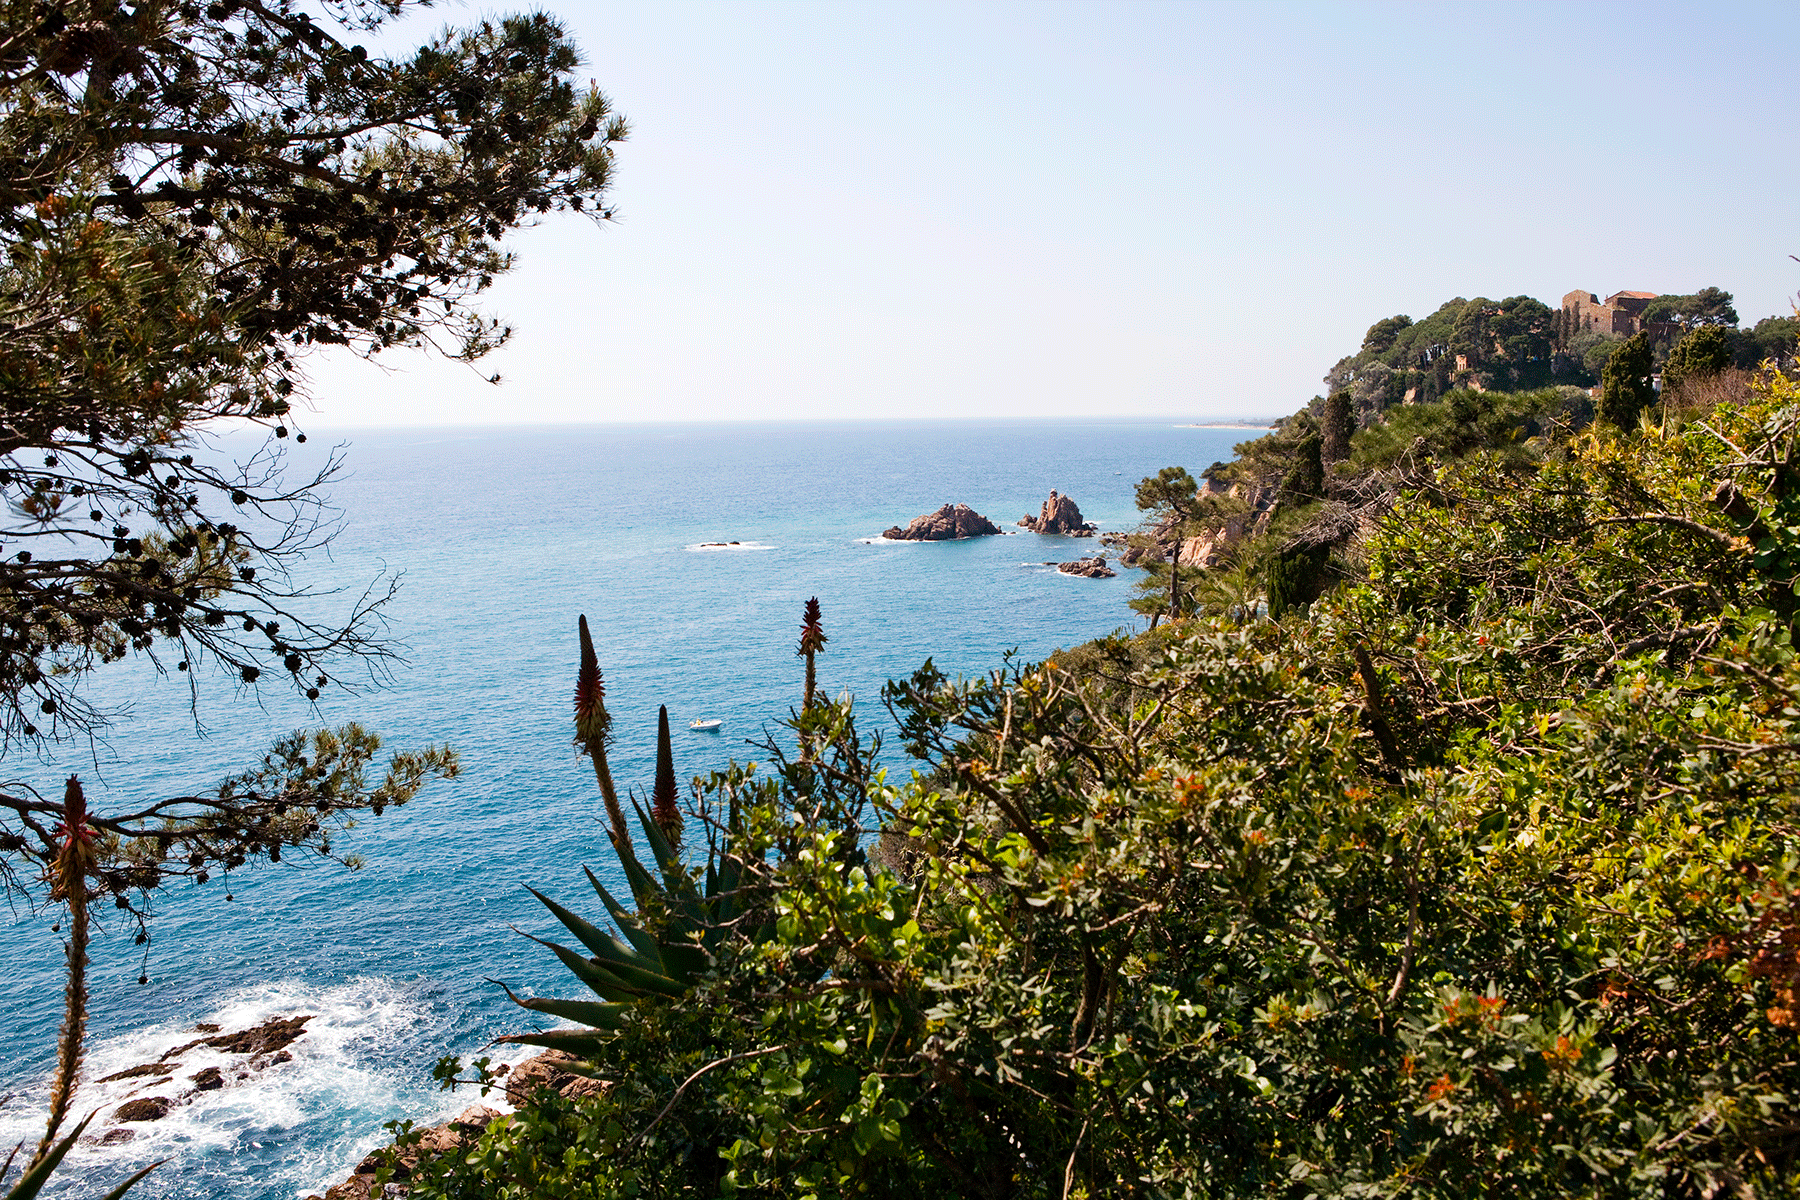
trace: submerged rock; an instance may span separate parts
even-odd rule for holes
[[[1070,497],[1061,495],[1053,488],[1038,517],[1026,516],[1018,523],[1033,532],[1044,534],[1076,536],[1094,536],[1097,528],[1083,519],[1078,506]]]
[[[897,526],[891,527],[881,535],[890,540],[951,540],[1000,534],[1001,530],[989,520],[966,505],[961,503],[953,505],[947,504],[935,512],[914,518],[904,530]]]

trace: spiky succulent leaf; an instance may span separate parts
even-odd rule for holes
[[[605,1001],[624,1002],[640,998],[650,990],[625,980],[617,964],[602,965],[560,945],[527,933],[523,935],[551,950],[574,975]]]
[[[157,1160],[135,1173],[105,1195],[101,1200],[119,1200],[139,1182],[154,1170],[161,1165],[163,1160]]]
[[[664,968],[660,953],[654,958],[642,954],[636,948],[601,930],[574,913],[527,885],[527,889],[604,964],[619,964],[663,974]]]
[[[601,883],[591,869],[584,866],[584,871],[594,889],[628,941],[643,955],[653,958],[660,965],[660,950],[656,940],[636,922],[635,915],[627,910],[614,899]]]
[[[524,1008],[571,1020],[596,1029],[615,1031],[622,1027],[623,1021],[633,1006],[627,1003],[606,1003],[538,997],[520,997],[503,983],[499,984],[514,1003]]]
[[[609,1032],[581,1029],[559,1029],[532,1033],[503,1035],[493,1039],[497,1043],[531,1045],[560,1050],[577,1056],[596,1055],[613,1041],[613,1035]]]
[[[70,1134],[55,1144],[43,1158],[30,1165],[6,1196],[5,1200],[34,1200],[58,1165],[76,1143],[96,1113],[89,1113]]]

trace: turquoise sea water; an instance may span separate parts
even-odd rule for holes
[[[180,889],[160,902],[147,968],[126,927],[110,925],[95,944],[89,1079],[156,1057],[203,1021],[233,1028],[274,1015],[317,1014],[290,1061],[240,1085],[200,1095],[122,1145],[78,1149],[62,1191],[83,1195],[157,1157],[170,1160],[135,1195],[289,1197],[324,1190],[381,1141],[385,1120],[437,1121],[476,1099],[435,1091],[428,1070],[439,1053],[478,1051],[491,1036],[531,1025],[485,977],[543,993],[571,986],[553,959],[506,927],[550,933],[551,922],[520,885],[526,882],[593,910],[580,865],[612,874],[591,773],[569,743],[577,613],[591,620],[615,719],[614,773],[643,790],[651,780],[657,704],[668,704],[683,778],[755,755],[743,744],[798,700],[800,666],[794,651],[803,600],[818,595],[831,641],[819,662],[821,687],[856,694],[870,727],[885,727],[879,685],[933,658],[948,673],[984,673],[1015,646],[1027,660],[1130,624],[1130,570],[1109,581],[1064,577],[1042,564],[1096,553],[1098,541],[1024,534],[951,543],[889,544],[876,534],[948,502],[966,502],[1008,530],[1056,487],[1104,530],[1131,528],[1135,482],[1171,463],[1199,471],[1252,433],[1148,423],[892,423],[363,431],[344,438],[350,472],[330,487],[344,527],[307,576],[358,590],[384,571],[404,577],[388,614],[406,659],[387,688],[323,698],[316,711],[273,688],[258,696],[209,679],[199,701],[207,736],[198,736],[185,688],[137,664],[96,680],[95,699],[132,710],[102,746],[73,748],[52,761],[9,760],[4,774],[48,791],[77,771],[100,804],[191,792],[250,764],[274,737],[299,727],[360,719],[397,747],[449,741],[463,754],[464,775],[354,831],[364,870],[282,866],[238,876]],[[13,909],[0,931],[0,1145],[36,1137],[61,1004],[60,945],[49,916]],[[125,1085],[89,1086],[77,1108],[107,1107],[91,1129],[103,1131]],[[722,719],[718,736],[685,731],[696,715]],[[308,452],[335,440],[313,430]]]

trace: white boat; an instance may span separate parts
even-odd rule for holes
[[[721,727],[722,721],[718,719],[706,719],[702,718],[693,720],[689,726],[690,730],[704,732],[717,732]]]

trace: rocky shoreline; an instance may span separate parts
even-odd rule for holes
[[[485,1104],[474,1104],[449,1120],[418,1131],[418,1139],[400,1151],[383,1196],[404,1196],[408,1190],[405,1183],[420,1162],[460,1150],[473,1143],[491,1122],[505,1114]],[[594,1094],[606,1085],[567,1068],[578,1060],[559,1051],[547,1050],[510,1068],[498,1068],[504,1081],[499,1085],[510,1108],[518,1106],[540,1089],[549,1089],[569,1099]],[[376,1175],[394,1146],[368,1154],[346,1179],[304,1200],[369,1200],[374,1194]]]

